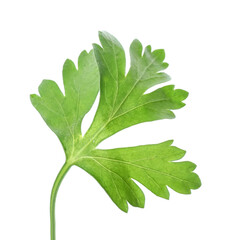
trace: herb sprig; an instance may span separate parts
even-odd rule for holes
[[[169,76],[163,72],[169,65],[164,61],[165,55],[164,50],[160,49],[152,51],[151,46],[147,46],[144,50],[141,43],[137,40],[133,41],[130,47],[131,64],[127,75],[125,69],[126,62],[124,50],[116,38],[106,32],[99,32],[101,46],[93,43],[93,49],[88,53],[84,50],[80,55],[78,61],[78,70],[72,60],[66,60],[63,69],[63,77],[65,96],[61,91],[56,83],[50,80],[44,80],[39,87],[39,95],[31,94],[31,101],[46,123],[57,136],[62,144],[66,155],[66,160],[57,177],[53,186],[50,203],[51,229],[51,240],[55,240],[55,204],[57,192],[63,178],[70,168],[75,165],[82,168],[95,178],[104,189],[115,204],[124,212],[128,212],[128,203],[136,207],[144,208],[145,198],[143,192],[133,179],[139,182],[156,195],[169,200],[169,193],[167,186],[179,193],[190,194],[192,189],[200,188],[201,183],[197,174],[192,171],[197,167],[194,163],[187,161],[177,161],[185,155],[185,151],[171,145],[173,141],[169,140],[162,143],[124,148],[110,149],[106,150],[96,148],[100,143],[114,134],[126,128],[140,123],[164,119],[171,119],[175,117],[172,111],[181,108],[185,105],[183,102],[189,94],[185,91],[180,89],[175,89],[173,85],[164,86],[145,95],[145,91],[153,86],[170,80]],[[100,101],[94,119],[86,134],[82,137],[81,128],[82,120],[93,104],[100,87]]]

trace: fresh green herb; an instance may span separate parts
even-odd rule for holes
[[[134,40],[130,47],[131,66],[127,74],[125,74],[125,53],[119,41],[107,32],[99,32],[101,46],[94,44],[91,52],[83,51],[78,58],[78,71],[73,62],[67,59],[63,68],[63,76],[65,92],[65,97],[55,82],[50,80],[44,80],[39,87],[40,96],[32,94],[31,99],[32,104],[36,108],[52,131],[58,136],[63,146],[66,156],[66,160],[56,179],[52,190],[50,210],[51,220],[51,239],[55,240],[55,205],[56,195],[61,182],[70,167],[74,165],[79,166],[93,176],[105,190],[115,204],[123,211],[128,212],[128,203],[137,207],[144,207],[145,198],[142,191],[133,179],[138,181],[156,195],[168,199],[169,195],[168,186],[177,192],[190,195],[192,189],[198,189],[201,184],[199,177],[193,171],[197,166],[190,161],[175,162],[184,156],[185,151],[173,146],[171,140],[162,143],[133,147],[104,150],[96,148],[100,143],[114,134],[126,128],[139,123],[164,119],[170,119],[176,117],[171,110],[182,108],[185,104],[181,101],[187,98],[188,93],[180,89],[174,89],[173,85],[165,86],[145,95],[145,91],[153,86],[170,80],[169,76],[161,71],[167,68],[168,64],[164,62],[165,54],[163,49],[152,51],[149,45],[144,50],[139,40]],[[100,101],[93,122],[83,137],[81,133],[81,124],[84,116],[90,109],[95,99],[100,86]]]

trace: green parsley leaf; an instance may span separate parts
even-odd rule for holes
[[[63,79],[65,91],[65,97],[55,82],[51,80],[43,80],[39,87],[40,96],[33,94],[30,97],[33,105],[41,115],[47,124],[60,140],[63,146],[67,160],[71,156],[76,148],[77,148],[81,138],[81,123],[84,116],[90,109],[94,102],[99,89],[99,71],[94,56],[93,51],[88,52],[84,51],[80,54],[78,61],[78,71],[75,66],[75,65],[71,60],[67,59],[63,67]]]
[[[174,162],[184,156],[185,151],[175,147],[171,146],[172,140],[158,144],[139,146],[135,147],[104,150],[94,150],[87,156],[82,158],[77,164],[92,175],[101,185],[119,208],[126,212],[128,211],[127,200],[132,206],[144,207],[145,198],[140,188],[136,185],[132,179],[135,179],[146,187],[156,195],[168,199],[169,197],[169,193],[166,186],[167,185],[177,192],[185,194],[191,194],[190,189],[197,189],[200,185],[200,181],[197,175],[191,171],[195,170],[196,165],[188,161],[182,162]]]
[[[145,92],[153,86],[170,80],[169,76],[163,72],[169,65],[164,62],[165,54],[162,49],[152,51],[151,46],[147,46],[144,51],[141,43],[137,40],[133,41],[130,47],[131,66],[127,74],[125,70],[126,66],[125,52],[116,38],[106,32],[99,32],[101,46],[93,43],[93,50],[88,53],[84,50],[79,57],[77,70],[73,62],[69,60],[64,63],[63,73],[65,97],[54,81],[44,80],[39,87],[40,96],[33,94],[31,98],[31,102],[41,115],[47,124],[60,140],[66,154],[66,161],[57,177],[53,187],[51,198],[51,237],[55,240],[54,208],[57,191],[63,178],[71,166],[75,165],[80,167],[94,177],[104,189],[116,205],[123,211],[128,212],[128,203],[137,207],[144,207],[145,198],[141,189],[134,181],[138,181],[156,195],[166,199],[170,198],[167,186],[182,194],[190,194],[192,189],[198,189],[202,184],[197,174],[192,171],[197,167],[194,163],[187,161],[176,161],[184,157],[185,151],[173,146],[171,140],[161,143],[134,147],[103,150],[96,147],[104,140],[124,129],[140,123],[164,119],[170,119],[175,117],[173,110],[182,108],[185,104],[181,101],[186,99],[188,94],[185,90],[175,89],[173,85],[162,87],[146,94]],[[81,124],[84,116],[90,109],[95,99],[99,89],[99,79],[100,81],[100,101],[93,122],[83,137],[81,133]]]

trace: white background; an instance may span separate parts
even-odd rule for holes
[[[30,103],[29,93],[37,93],[37,88],[43,78],[56,80],[62,89],[62,66],[66,58],[76,61],[79,54],[83,49],[90,50],[93,42],[98,42],[97,30],[105,30],[113,34],[120,40],[128,56],[128,46],[134,38],[138,38],[144,45],[151,44],[153,49],[164,48],[166,52],[166,60],[170,65],[166,72],[172,76],[171,83],[190,92],[185,108],[176,111],[177,118],[173,120],[165,120],[138,125],[117,134],[102,144],[101,147],[109,148],[161,142],[170,139],[176,139],[173,144],[188,151],[183,160],[190,160],[198,165],[196,171],[202,179],[202,187],[188,195],[178,194],[171,190],[171,197],[169,201],[157,197],[143,187],[146,197],[146,209],[129,208],[129,213],[125,214],[116,207],[96,181],[86,173],[76,167],[72,168],[62,183],[57,200],[57,240],[91,239],[112,240],[125,239],[169,240],[218,239],[231,240],[232,208],[231,140],[232,106],[231,86],[232,46],[231,25],[232,19],[230,1],[185,1],[172,0],[114,1],[67,1],[7,1],[0,2],[0,105],[1,110],[0,139],[0,240],[49,240],[49,203],[50,191],[54,180],[65,159],[61,144]],[[85,131],[95,112],[90,113],[86,118],[83,128]]]

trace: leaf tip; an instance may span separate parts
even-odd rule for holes
[[[128,207],[127,202],[123,207],[119,207],[123,212],[128,213],[128,209],[129,211]]]
[[[161,62],[164,61],[165,57],[165,50],[163,49],[157,49],[153,51],[152,54],[154,57],[157,57],[155,58]]]
[[[168,191],[168,194],[163,196],[164,199],[169,200],[170,200],[170,195]]]
[[[167,62],[163,62],[162,66],[163,68],[163,70],[169,67],[169,64]]]
[[[194,187],[191,189],[195,189],[194,190],[199,188],[203,185],[202,184],[200,177],[195,173],[193,174],[195,174],[195,178]]]
[[[43,79],[38,88],[40,94],[40,96],[43,89],[44,87],[45,89],[47,85],[51,82],[53,82],[51,80]]]
[[[100,37],[103,33],[105,31],[98,31],[98,36]]]
[[[78,58],[78,63],[80,60],[81,62],[83,58],[84,59],[90,55],[91,54],[91,50],[89,53],[85,50],[83,50],[80,54]]]
[[[30,100],[34,98],[36,95],[37,94],[31,94],[29,95],[30,99]]]
[[[107,33],[109,32],[103,31],[98,31],[98,36],[101,43],[105,42],[103,41],[110,38],[111,34]]]
[[[96,53],[96,51],[102,50],[102,48],[99,44],[95,43],[92,44],[93,50],[93,52]]]
[[[30,96],[30,99],[31,103],[33,100],[34,99],[35,99],[36,94],[30,94],[29,98]]]
[[[173,143],[174,141],[175,140],[171,139],[164,142],[165,143],[169,146],[171,146]]]
[[[30,94],[30,100],[32,104],[34,107],[38,104],[37,100],[39,99],[37,98],[41,98],[36,94]]]
[[[128,208],[126,210],[122,210],[126,213],[128,213]]]
[[[151,53],[151,45],[148,45],[147,47],[146,45],[145,52],[144,54],[147,52]]]
[[[130,53],[131,57],[134,55],[136,55],[140,57],[141,57],[143,48],[142,44],[138,39],[134,39],[131,44],[130,47]]]
[[[108,32],[103,30],[104,31],[98,31],[98,35],[100,40],[102,39],[100,38],[104,38],[108,39],[112,37],[112,38],[116,38],[112,36],[114,35],[112,35]]]
[[[70,59],[66,59],[63,66],[63,71],[64,69],[64,68],[68,67],[73,64],[74,64],[72,60]]]
[[[143,201],[139,206],[139,208],[145,208],[145,201]]]
[[[185,90],[181,89],[176,89],[177,92],[181,101],[185,100],[189,95],[189,92]]]
[[[142,44],[138,39],[134,39],[131,44],[131,45],[135,45],[142,46]]]

